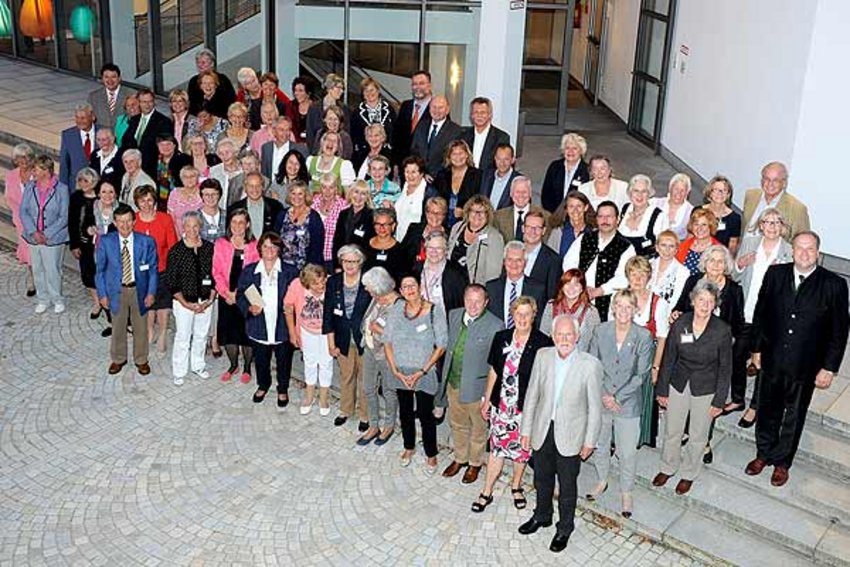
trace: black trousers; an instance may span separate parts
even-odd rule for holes
[[[427,457],[434,457],[438,454],[436,424],[433,413],[434,405],[434,396],[421,391],[413,391],[406,389],[396,389],[397,393],[404,448],[409,451],[415,449],[416,435],[416,427],[415,420],[417,415],[421,424],[424,451]]]
[[[273,355],[276,362],[277,394],[287,394],[291,375],[293,352],[292,344],[287,341],[274,345],[267,345],[252,340],[250,344],[253,348],[255,369],[258,389],[268,391],[271,386],[271,359]]]
[[[737,404],[745,404],[747,380],[747,361],[750,355],[753,344],[753,329],[751,324],[744,323],[740,335],[735,338],[733,349],[733,363],[731,381],[731,402]]]
[[[814,377],[809,377],[804,381],[798,381],[796,377],[783,372],[771,374],[762,371],[756,426],[757,455],[771,465],[791,467],[805,423],[806,416],[814,390]]]
[[[537,492],[536,505],[533,518],[537,521],[543,523],[547,523],[551,521],[553,514],[553,498],[556,476],[558,481],[559,489],[558,505],[559,509],[559,520],[556,525],[557,533],[569,537],[574,529],[574,520],[577,497],[577,478],[579,474],[581,460],[579,455],[566,457],[558,453],[554,437],[554,422],[551,422],[544,442],[539,450],[534,451],[535,466],[534,471],[534,484]]]

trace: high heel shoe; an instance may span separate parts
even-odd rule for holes
[[[702,458],[704,464],[711,464],[713,461],[713,453],[711,448],[707,446],[706,450],[707,449]]]
[[[483,512],[493,501],[493,494],[487,495],[480,493],[477,501],[472,504],[471,508],[472,512],[479,513]]]
[[[745,412],[738,422],[738,426],[742,428],[747,429],[752,428],[756,420],[755,412],[753,412],[754,416],[752,420],[746,419],[747,412]]]
[[[607,490],[608,486],[607,481],[600,481],[586,496],[586,500],[591,501],[595,501],[599,497]]]
[[[253,403],[257,404],[263,402],[268,392],[269,391],[266,391],[261,394],[259,392],[262,390],[257,390],[253,395],[252,399]]]
[[[622,493],[622,506],[621,515],[625,518],[631,518],[633,513],[633,499],[631,493]]]

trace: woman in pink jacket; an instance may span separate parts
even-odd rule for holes
[[[222,374],[221,381],[228,382],[237,371],[239,364],[239,351],[241,347],[243,359],[243,372],[240,379],[245,385],[251,381],[250,368],[252,357],[252,350],[245,331],[245,324],[243,316],[236,304],[236,291],[238,280],[244,266],[260,261],[256,241],[251,231],[249,214],[246,209],[234,209],[230,214],[226,235],[215,242],[212,271],[216,289],[218,293],[218,311],[217,332],[219,344],[224,347],[230,362],[229,369]]]
[[[12,163],[17,167],[7,172],[5,186],[5,194],[7,203],[12,213],[12,218],[17,234],[18,241],[16,255],[18,262],[27,266],[27,274],[26,281],[27,289],[26,293],[27,297],[32,297],[36,294],[30,259],[29,249],[22,237],[23,228],[19,214],[23,196],[23,186],[32,179],[34,151],[28,144],[17,144],[12,151]]]

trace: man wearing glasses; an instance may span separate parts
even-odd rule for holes
[[[788,174],[786,166],[780,162],[771,162],[763,167],[761,174],[761,188],[755,188],[747,190],[744,201],[743,214],[744,238],[758,236],[758,218],[764,209],[770,207],[776,208],[783,215],[788,229],[785,237],[790,243],[796,234],[810,230],[810,222],[807,206],[801,201],[786,191],[788,183]]]

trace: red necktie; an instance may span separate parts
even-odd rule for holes
[[[85,136],[86,136],[84,144],[84,152],[87,160],[90,160],[91,157],[92,147],[90,136],[90,134],[86,132]]]
[[[420,117],[420,110],[418,104],[414,103],[414,112],[412,117],[411,128],[411,133],[413,133],[417,127]]]

